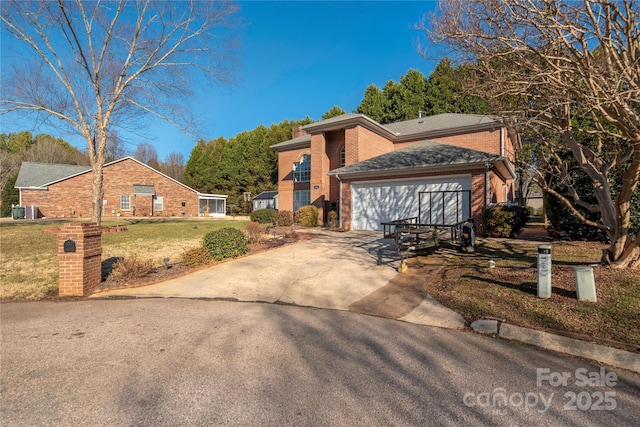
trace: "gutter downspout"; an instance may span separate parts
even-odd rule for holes
[[[485,210],[487,209],[490,203],[490,166],[491,166],[489,162],[488,162],[484,164],[486,168],[485,175]]]
[[[342,195],[342,186],[343,184],[339,176],[336,173],[335,177],[339,180],[339,209],[338,207],[339,215],[339,228],[342,229],[343,227],[342,203],[343,196]]]
[[[501,127],[500,136],[500,156],[504,157],[506,155],[504,154],[505,148],[505,134],[504,136],[505,128],[503,127]]]

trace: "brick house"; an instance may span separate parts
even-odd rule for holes
[[[103,217],[119,216],[182,216],[186,217],[203,216],[225,217],[227,195],[203,194],[130,157],[104,164],[104,180]],[[21,206],[36,206],[37,217],[90,217],[92,202],[92,169],[88,166],[49,164],[23,162],[15,186],[19,190]]]
[[[472,217],[481,228],[484,211],[489,204],[514,201],[515,155],[513,145],[504,126],[490,116],[447,113],[383,125],[362,114],[345,114],[294,129],[293,139],[271,146],[278,151],[279,168],[278,175],[279,209],[296,211],[302,206],[311,204],[317,206],[323,219],[330,210],[338,210],[342,229],[382,230],[381,222],[421,215],[420,223],[450,224]]]

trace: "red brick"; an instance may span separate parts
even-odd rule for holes
[[[168,216],[173,215],[198,216],[198,199],[197,192],[132,159],[127,158],[104,167],[104,200],[108,201],[103,213],[104,218],[114,216],[111,211],[120,209],[120,195],[130,194],[131,210],[122,212],[122,216],[132,216],[134,206],[138,217],[152,214],[152,196],[134,195],[132,189],[133,184],[154,185],[156,194],[163,197],[164,206],[163,211],[155,212],[153,216]],[[92,184],[93,172],[89,172],[61,181],[49,186],[48,191],[21,189],[22,205],[36,205],[44,217],[90,217],[92,209]],[[79,224],[68,230],[68,236],[75,240],[84,224]],[[93,225],[89,228],[83,229],[85,233],[101,234],[100,226]],[[180,204],[185,201],[184,211]]]

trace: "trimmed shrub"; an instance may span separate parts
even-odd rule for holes
[[[295,214],[295,222],[300,225],[306,227],[314,227],[318,225],[318,208],[312,205],[308,205],[300,208]]]
[[[218,261],[227,258],[232,258],[240,256],[248,252],[246,239],[243,231],[235,228],[223,228],[207,233],[204,237],[203,246],[209,250],[211,257]]]
[[[129,280],[142,278],[148,274],[153,267],[152,260],[142,260],[138,259],[137,255],[134,254],[125,258],[119,258],[118,261],[113,264],[111,274],[109,275],[113,280],[125,282]]]
[[[336,210],[332,210],[328,212],[327,217],[328,221],[337,220],[338,220],[339,216],[337,211]]]
[[[485,221],[488,233],[492,237],[513,237],[526,223],[529,217],[529,213],[526,207],[514,206],[498,206],[492,206],[486,213]]]
[[[514,216],[514,221],[512,224],[513,229],[512,230],[512,235],[516,233],[525,226],[529,219],[531,215],[529,210],[527,207],[517,206],[507,206],[503,208],[509,212],[513,212]]]
[[[274,219],[274,225],[277,226],[287,227],[293,225],[294,221],[293,212],[286,210],[280,210],[276,212]]]
[[[261,241],[265,235],[267,226],[258,222],[253,221],[246,224],[245,227],[245,232],[247,239],[249,243],[257,243]]]
[[[184,265],[190,267],[196,267],[208,264],[212,259],[210,251],[206,248],[202,246],[200,246],[187,249],[185,249],[182,254],[181,258]]]
[[[251,221],[257,222],[263,224],[269,223],[273,223],[276,212],[274,209],[260,209],[253,212],[250,217]]]

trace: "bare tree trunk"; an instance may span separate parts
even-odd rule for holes
[[[92,211],[91,222],[101,224],[102,213],[104,192],[103,187],[103,165],[93,165],[92,192]]]
[[[627,245],[627,246],[622,252],[618,259],[612,265],[613,267],[622,269],[625,268],[640,268],[640,232],[635,240]]]

